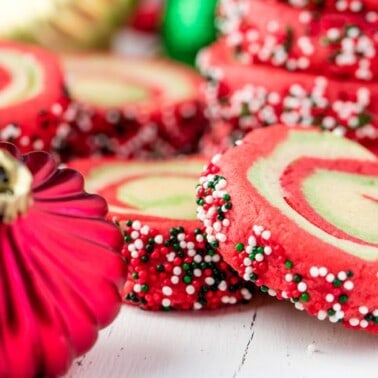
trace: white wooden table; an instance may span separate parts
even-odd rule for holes
[[[134,378],[210,378],[214,377],[239,378],[290,378],[318,378],[322,377],[339,378],[378,378],[378,337],[358,331],[352,331],[326,321],[322,322],[294,309],[291,304],[277,301],[259,293],[249,305],[237,306],[212,312],[158,312],[148,312],[132,307],[124,306],[115,322],[101,332],[99,339],[94,348],[75,362],[66,377],[71,378],[129,377]]]

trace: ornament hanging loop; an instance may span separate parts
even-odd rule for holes
[[[21,163],[6,150],[0,150],[0,215],[2,222],[8,224],[14,221],[18,216],[26,213],[32,202],[31,195],[32,175],[26,166]]]

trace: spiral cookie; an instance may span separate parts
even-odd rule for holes
[[[337,12],[320,12],[299,10],[280,3],[262,0],[246,1],[241,9],[241,1],[227,1],[221,2],[218,23],[227,45],[241,63],[246,64],[267,64],[277,67],[282,67],[290,71],[321,73],[327,72],[328,77],[350,78],[367,81],[376,80],[378,76],[378,13],[341,14]]]
[[[296,308],[304,310],[322,320],[327,318],[332,322],[339,322],[348,327],[378,334],[378,303],[376,294],[378,287],[378,206],[378,160],[373,154],[354,142],[310,129],[295,127],[290,128],[281,125],[257,130],[247,135],[240,145],[230,149],[222,155],[216,155],[204,171],[197,193],[198,215],[206,228],[208,243],[218,242],[220,252],[224,258],[245,280],[254,282],[265,292],[280,299],[285,298],[293,302]]]
[[[228,135],[228,144],[232,145],[233,141],[252,129],[280,123],[288,125],[294,124],[313,125],[367,144],[376,144],[378,140],[378,84],[374,82],[364,82],[353,80],[346,81],[329,78],[325,76],[301,72],[289,72],[282,69],[264,65],[258,65],[248,66],[238,63],[226,49],[224,42],[220,41],[200,54],[198,62],[202,72],[208,79],[204,92],[208,115],[211,120],[220,118],[231,122],[233,126]]]
[[[297,8],[316,10],[326,10],[335,11],[343,13],[349,13],[372,12],[378,12],[378,3],[374,0],[278,0]]]
[[[217,242],[207,243],[201,222],[196,219],[195,188],[205,160],[199,157],[149,162],[126,161],[110,159],[72,161],[71,165],[83,173],[89,190],[103,194],[109,205],[109,217],[118,224],[124,235],[123,255],[128,267],[127,282],[121,292],[126,303],[137,305],[146,310],[185,310],[214,309],[226,305],[249,301],[252,296],[252,283],[239,278],[236,272],[225,263],[217,251]]]
[[[198,99],[201,77],[193,70],[165,60],[143,59],[128,59],[108,54],[89,54],[87,55],[73,55],[63,57],[63,64],[66,72],[69,90],[74,100],[70,107],[70,118],[68,122],[71,126],[70,134],[64,140],[67,149],[72,151],[72,155],[80,156],[95,155],[115,155],[120,157],[151,156],[167,156],[182,152],[190,152],[195,149],[199,138],[206,124],[201,103]]]
[[[61,131],[59,127],[63,117],[64,112],[68,105],[68,100],[65,90],[62,71],[58,60],[49,52],[40,48],[10,42],[0,41],[0,136],[1,140],[13,142],[23,151],[49,149],[55,145],[55,140]]]

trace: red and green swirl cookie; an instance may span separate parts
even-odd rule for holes
[[[205,162],[200,156],[183,159],[145,162],[131,161],[127,162],[115,159],[91,160],[79,160],[71,164],[84,174],[88,189],[104,195],[109,205],[109,217],[118,224],[124,235],[123,255],[128,267],[127,282],[121,292],[126,303],[137,305],[146,310],[169,310],[214,309],[225,305],[248,301],[251,297],[252,284],[239,278],[236,272],[225,263],[217,251],[217,243],[208,243],[200,221],[196,220],[195,187]]]
[[[165,60],[143,59],[128,59],[108,54],[89,54],[87,55],[74,55],[62,57],[67,77],[69,90],[73,98],[69,122],[73,129],[68,138],[65,138],[66,148],[72,150],[74,155],[84,156],[94,154],[99,155],[106,154],[124,157],[153,155],[154,156],[164,156],[173,155],[179,152],[187,153],[195,149],[199,138],[206,123],[198,96],[201,77],[191,69]]]
[[[198,62],[202,72],[209,80],[204,88],[204,95],[207,106],[207,113],[211,120],[220,118],[233,123],[229,135],[228,140],[224,140],[225,144],[231,145],[235,136],[239,137],[252,129],[279,123],[289,125],[294,124],[313,125],[370,145],[378,144],[378,84],[374,82],[364,82],[353,80],[348,81],[333,79],[308,73],[291,73],[279,68],[262,65],[256,65],[248,66],[238,63],[227,50],[223,42],[219,42],[200,54]]]
[[[374,0],[278,0],[284,2],[294,7],[299,8],[305,9],[316,10],[321,11],[322,10],[342,12],[342,13],[349,12],[353,13],[366,12],[372,12],[374,13],[378,11],[378,3]]]
[[[0,140],[14,142],[23,152],[34,150],[49,150],[55,145],[57,136],[62,132],[59,126],[68,103],[68,99],[65,90],[62,71],[58,60],[48,51],[35,47],[4,41],[0,41]]]
[[[269,0],[265,2],[285,3],[295,8],[304,10],[317,11],[337,12],[345,14],[351,13],[352,14],[364,13],[368,14],[370,13],[372,18],[378,11],[378,3],[374,0]],[[219,6],[222,15],[225,12],[246,12],[250,3],[253,1],[250,0],[219,0]]]
[[[219,242],[219,250],[223,257],[245,280],[254,282],[265,292],[280,299],[289,299],[295,307],[319,318],[341,323],[348,327],[378,334],[378,299],[376,295],[378,287],[378,161],[375,156],[361,146],[344,138],[337,137],[329,133],[294,126],[290,128],[279,125],[253,131],[244,138],[239,145],[226,151],[223,155],[216,155],[204,171],[197,190],[198,216],[205,225],[208,243]]]
[[[359,79],[369,81],[378,79],[378,14],[373,15],[369,13],[353,14],[342,14],[335,12],[311,12],[291,8],[284,4],[269,2],[262,0],[248,1],[243,11],[237,11],[239,2],[225,2],[220,9],[219,26],[224,35],[225,43],[241,63],[249,65],[262,63],[284,68],[290,71],[302,71],[320,73],[327,72],[328,76]]]

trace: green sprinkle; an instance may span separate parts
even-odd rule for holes
[[[336,311],[332,309],[329,309],[327,312],[329,316],[332,316],[336,314]]]
[[[150,244],[147,244],[145,248],[148,253],[152,253],[154,250],[154,245],[149,243]]]
[[[137,297],[135,293],[133,292],[129,293],[125,296],[126,301],[127,300],[131,300],[134,301]]]
[[[340,287],[342,285],[342,281],[336,278],[332,283],[334,287]]]
[[[230,195],[226,193],[226,194],[223,195],[223,200],[228,201],[232,198],[231,197]]]
[[[145,284],[141,286],[141,291],[146,292],[149,290],[149,286]]]
[[[180,244],[176,243],[174,243],[173,246],[174,249],[176,250],[180,249]]]
[[[350,270],[346,272],[347,277],[349,278],[353,277],[354,274],[353,271]]]
[[[269,288],[268,287],[263,285],[263,286],[260,287],[260,290],[265,293],[268,292]]]
[[[263,254],[264,252],[264,247],[260,246],[256,247],[254,247],[253,250],[256,254]]]
[[[198,198],[196,201],[197,205],[202,206],[204,205],[204,200],[202,198]]]
[[[126,243],[130,243],[132,240],[131,236],[127,234],[124,236],[124,240]]]
[[[148,262],[149,258],[149,256],[147,255],[143,255],[141,258],[142,262]]]
[[[162,264],[158,264],[156,267],[156,270],[160,272],[164,272],[165,270],[164,266]]]
[[[252,273],[251,275],[250,273],[250,278],[252,281],[256,281],[258,277],[256,274]]]
[[[294,282],[298,283],[302,281],[302,276],[298,274],[294,274],[293,278]]]
[[[192,282],[192,278],[189,276],[187,275],[183,277],[183,281],[187,284],[190,284]]]
[[[242,243],[237,243],[235,247],[235,250],[239,252],[243,251],[244,249],[244,244]]]
[[[232,203],[231,202],[227,202],[224,206],[227,210],[230,210],[232,207]]]
[[[303,302],[308,302],[310,298],[310,297],[309,293],[305,292],[301,294],[300,299]]]
[[[133,222],[130,220],[129,219],[126,223],[126,226],[131,227]]]
[[[139,277],[138,273],[137,272],[133,272],[132,274],[132,278],[134,279],[138,279]]]
[[[348,299],[348,296],[345,294],[341,294],[343,295],[340,295],[338,299],[339,303],[343,304],[347,303]]]
[[[288,260],[286,260],[284,264],[287,269],[289,269],[293,268],[293,264],[294,265],[292,261]]]
[[[250,112],[248,103],[242,103],[240,115],[241,117],[248,116],[252,113]]]
[[[190,269],[190,265],[188,263],[184,263],[182,266],[183,270],[188,271]]]

